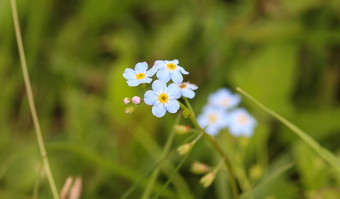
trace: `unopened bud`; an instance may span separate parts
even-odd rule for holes
[[[192,147],[192,143],[189,143],[185,144],[181,146],[178,148],[177,149],[177,150],[180,155],[184,155],[188,153],[191,149]]]
[[[185,118],[189,118],[191,114],[190,110],[186,109],[184,109],[182,114],[183,114],[184,119]]]
[[[255,165],[253,165],[250,169],[250,177],[252,180],[256,180],[258,179],[262,176],[263,172],[263,170],[261,166],[257,164]]]
[[[130,102],[130,100],[127,96],[125,99],[124,97],[124,101],[123,99],[125,105],[129,104]]]
[[[188,126],[182,125],[176,125],[175,124],[174,129],[178,134],[183,134],[187,133],[190,129],[190,126],[186,125]]]
[[[195,174],[203,174],[209,172],[210,168],[209,166],[203,163],[199,162],[195,161],[197,162],[194,162],[191,166],[191,172]]]
[[[203,186],[204,187],[206,188],[210,186],[214,180],[215,178],[215,173],[211,172],[209,172],[200,179],[200,182]]]
[[[126,114],[130,114],[136,109],[132,106],[130,106],[126,108],[125,111]]]
[[[140,104],[141,100],[141,98],[137,96],[135,96],[132,98],[132,102],[137,105]]]

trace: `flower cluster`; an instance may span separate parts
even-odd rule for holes
[[[198,116],[197,120],[199,124],[202,128],[206,128],[206,132],[212,135],[216,135],[221,130],[227,127],[232,135],[236,136],[240,136],[242,135],[247,136],[251,136],[256,125],[256,120],[243,108],[235,108],[240,103],[241,99],[239,95],[233,93],[227,89],[223,88],[208,96],[208,103],[203,109],[202,114]]]
[[[156,74],[157,79],[152,84],[152,90],[145,91],[144,98],[144,102],[148,105],[152,105],[152,113],[157,117],[163,117],[167,111],[171,113],[175,113],[179,110],[180,106],[179,102],[176,100],[182,97],[190,98],[190,99],[194,98],[195,94],[194,90],[198,88],[197,86],[188,82],[183,82],[183,75],[189,74],[184,68],[178,65],[179,61],[176,59],[171,61],[163,60],[159,60],[155,61],[154,65],[148,71],[148,66],[146,62],[137,63],[134,70],[130,68],[125,69],[123,76],[127,81],[128,85],[133,87],[142,84],[147,84],[152,82],[152,77]],[[169,81],[172,80],[172,83]]]

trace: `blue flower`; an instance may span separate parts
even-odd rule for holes
[[[134,70],[130,68],[125,69],[123,76],[127,81],[128,85],[133,87],[136,86],[137,86],[142,83],[149,83],[153,80],[151,78],[149,78],[155,74],[157,70],[154,68],[149,69],[151,70],[147,70],[148,68],[148,66],[146,62],[140,62],[135,65],[135,70]]]
[[[167,87],[166,83],[162,81],[158,80],[156,80],[152,85],[153,90],[149,90],[145,93],[144,98],[145,103],[149,105],[153,105],[152,109],[152,113],[157,117],[163,117],[167,111],[171,113],[176,113],[180,107],[179,102],[176,100],[181,97],[181,92],[179,88],[176,84],[172,83]]]
[[[201,128],[208,127],[204,130],[211,135],[216,135],[222,129],[227,127],[229,123],[228,118],[228,116],[227,112],[219,108],[213,107],[209,105],[206,105],[203,109],[203,113],[197,117],[197,121]]]
[[[163,60],[156,60],[153,68],[158,71],[156,75],[159,79],[165,82],[168,82],[171,78],[174,83],[180,83],[183,81],[183,77],[182,74],[189,74],[184,68],[178,65],[179,63],[180,62],[176,59],[171,61]]]
[[[198,86],[194,84],[192,84],[188,82],[184,82],[184,83],[177,84],[179,88],[181,91],[182,96],[186,97],[190,99],[193,99],[195,95],[195,93],[196,92],[192,91],[198,89]]]
[[[231,134],[235,136],[239,136],[243,135],[248,137],[252,135],[255,127],[257,123],[253,116],[252,116],[243,108],[238,108],[230,113],[229,116],[229,129]]]
[[[219,107],[225,109],[229,109],[238,105],[239,104],[241,99],[239,95],[238,94],[234,94],[228,89],[223,88],[221,89],[220,89],[214,93],[210,95],[209,94],[208,100],[210,105],[217,107],[215,108]]]

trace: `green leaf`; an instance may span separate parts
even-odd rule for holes
[[[309,146],[320,156],[325,160],[332,166],[333,166],[336,171],[340,174],[340,160],[332,153],[326,149],[319,145],[319,143],[317,142],[311,137],[310,136],[295,125],[278,114],[268,108],[262,104],[243,90],[239,88],[236,89],[245,96],[247,97],[254,102],[264,110],[271,115],[280,121],[284,124],[289,128],[298,136]]]

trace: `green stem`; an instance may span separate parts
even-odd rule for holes
[[[154,171],[146,188],[141,198],[144,199],[148,199],[150,196],[152,189],[154,186],[156,180],[158,176],[160,171],[161,165],[159,165]],[[163,150],[161,157],[161,159],[164,159],[167,155],[169,151],[169,150],[174,138],[175,132],[174,128],[173,128]],[[181,117],[181,113],[179,113],[177,117],[174,125],[177,125],[179,122]]]
[[[20,28],[18,15],[17,8],[15,0],[11,0],[12,13],[15,31],[18,48],[23,74],[24,81],[28,98],[29,105],[35,129],[37,140],[42,158],[44,167],[52,193],[54,199],[59,199],[59,195],[56,186],[50,167],[43,139],[37,114],[35,105],[31,86],[30,82],[25,55],[23,45]]]
[[[198,123],[194,113],[189,102],[185,97],[184,100],[186,103],[187,107],[181,103],[180,104],[181,108],[184,109],[189,109],[187,108],[188,106],[191,112],[189,118],[196,128],[200,131],[202,131],[204,136],[208,141],[217,151],[223,158],[229,175],[231,179],[231,184],[234,196],[235,199],[240,199],[239,194],[238,192],[236,179],[232,169],[231,163],[228,157],[213,137],[209,134],[204,131],[205,130],[201,128]]]

